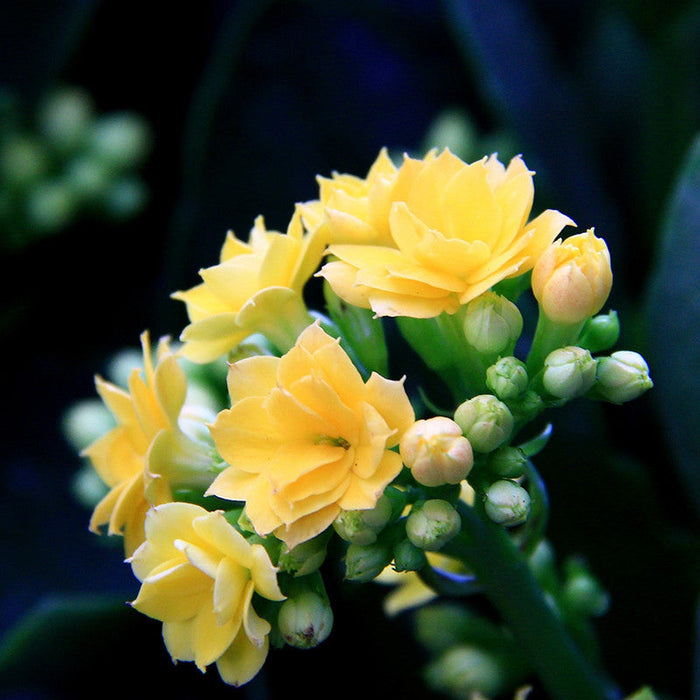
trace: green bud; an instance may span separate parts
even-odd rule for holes
[[[386,542],[379,541],[365,545],[359,544],[350,544],[345,554],[345,576],[347,580],[364,583],[372,580],[384,570],[391,562],[393,555],[392,548]]]
[[[115,421],[111,413],[100,399],[86,399],[77,402],[70,406],[63,416],[62,421],[62,431],[64,436],[76,451],[81,451],[115,426]]]
[[[463,328],[466,339],[476,350],[483,354],[504,355],[511,354],[517,340],[522,332],[523,320],[520,311],[516,305],[505,297],[492,292],[486,292],[467,304],[466,308]]]
[[[94,114],[93,104],[89,95],[82,89],[75,87],[67,87],[53,92],[44,99],[39,108],[37,115],[38,126],[42,134],[57,151],[64,154],[79,148],[83,142]]]
[[[317,571],[326,558],[328,537],[326,531],[318,536],[299,544],[290,550],[284,551],[280,556],[278,563],[280,569],[285,572],[291,574],[296,577],[305,576],[315,571]]]
[[[77,199],[92,203],[98,200],[106,191],[110,178],[110,173],[107,167],[97,159],[89,155],[85,155],[74,158],[67,163],[65,169],[66,184]]]
[[[509,527],[521,524],[527,519],[530,508],[530,496],[524,488],[514,481],[503,479],[492,484],[488,489],[484,497],[484,507],[487,514],[494,522]]]
[[[515,419],[519,421],[527,422],[531,420],[546,408],[546,404],[540,395],[534,390],[528,389],[521,395],[508,401],[508,405]]]
[[[507,356],[501,358],[494,364],[489,367],[486,372],[486,386],[499,398],[505,401],[518,397],[527,389],[529,380],[528,374],[525,363],[512,356]]]
[[[648,365],[642,356],[636,352],[622,350],[613,353],[608,357],[598,358],[595,392],[612,403],[622,403],[636,398],[654,386],[650,377]]]
[[[133,112],[119,112],[100,117],[94,121],[90,135],[90,149],[91,153],[105,163],[120,169],[131,169],[141,164],[150,148],[150,130],[143,118]]]
[[[616,311],[612,310],[607,314],[600,314],[589,319],[585,322],[578,339],[578,345],[589,350],[592,353],[600,352],[608,349],[615,345],[619,338],[620,330],[620,326],[618,316]]]
[[[513,479],[519,478],[524,474],[527,462],[527,457],[521,448],[512,446],[503,446],[490,454],[487,463],[487,467],[491,473],[502,478]]]
[[[482,394],[474,397],[462,403],[455,411],[454,420],[459,425],[475,452],[490,452],[503,444],[510,438],[514,423],[513,417],[508,407],[496,397],[490,394]]]
[[[503,667],[503,663],[496,655],[478,646],[460,644],[450,648],[426,667],[426,682],[428,686],[457,698],[490,697],[500,696],[505,690],[509,675]]]
[[[99,204],[106,215],[113,220],[120,221],[126,220],[142,210],[148,200],[149,194],[147,186],[138,176],[125,176],[112,181],[102,194]]]
[[[34,183],[47,173],[49,166],[49,159],[44,147],[34,138],[17,134],[5,139],[0,150],[0,176],[8,186],[22,188]]]
[[[549,394],[561,399],[571,399],[583,395],[593,386],[596,376],[596,362],[588,350],[573,345],[553,350],[545,359],[542,381],[545,389]]]
[[[286,599],[280,608],[278,618],[278,627],[285,642],[291,646],[302,649],[313,648],[325,640],[330,634],[333,623],[333,613],[328,603],[323,597],[312,591],[305,591],[296,596]]]
[[[26,213],[28,225],[40,232],[53,232],[68,226],[73,220],[77,212],[78,202],[71,189],[63,182],[56,180],[47,180],[40,182],[33,186],[28,195],[26,202]]]
[[[420,506],[413,508],[406,521],[406,534],[411,543],[418,548],[428,551],[437,551],[458,534],[461,528],[461,519],[455,508],[449,502],[439,499],[431,499],[426,501]]]
[[[427,561],[424,550],[416,546],[409,539],[403,539],[394,547],[394,569],[399,572],[406,571],[418,571],[426,565]]]
[[[334,529],[341,538],[348,542],[362,545],[371,544],[376,541],[377,535],[389,523],[392,513],[392,505],[389,498],[382,495],[373,509],[341,511],[333,523]]]
[[[565,584],[563,593],[564,599],[563,605],[567,608],[587,616],[597,617],[606,613],[609,608],[610,599],[609,595],[591,575],[578,574],[568,579]]]

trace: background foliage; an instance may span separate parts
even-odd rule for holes
[[[222,687],[214,671],[203,677],[187,663],[173,669],[161,642],[159,625],[112,604],[133,598],[137,588],[115,545],[87,533],[87,513],[70,491],[78,460],[61,435],[60,417],[71,402],[94,395],[92,379],[113,352],[136,341],[141,330],[176,335],[185,323],[184,311],[167,295],[197,282],[197,270],[214,262],[228,228],[245,237],[257,213],[273,228],[285,228],[294,203],[316,197],[315,175],[336,171],[364,175],[383,144],[395,153],[423,151],[430,128],[445,111],[468,115],[474,158],[498,141],[536,170],[537,208],[556,207],[607,239],[612,252],[615,286],[610,303],[623,320],[620,346],[641,351],[649,359],[656,389],[625,407],[581,405],[560,413],[554,436],[538,463],[552,495],[550,536],[559,554],[581,553],[612,595],[611,611],[597,623],[606,667],[628,692],[645,682],[669,697],[688,698],[696,685],[695,611],[700,582],[700,342],[700,295],[697,280],[700,255],[700,3],[691,1],[636,0],[406,0],[214,0],[148,13],[141,2],[43,0],[0,7],[0,83],[31,105],[57,83],[82,86],[100,111],[134,110],[152,125],[152,150],[143,172],[151,195],[147,208],[127,222],[85,219],[58,233],[2,253],[3,433],[0,473],[0,633],[7,633],[29,612],[29,621],[0,658],[7,697],[69,697],[89,682],[119,690],[167,691],[173,696],[277,697],[281,689],[313,687],[323,668],[335,678],[334,697],[379,697],[389,689],[406,697],[429,697],[417,681],[422,652],[409,638],[410,618],[383,619],[379,586],[337,590],[333,637],[315,651],[272,654],[261,677],[241,691]],[[66,624],[60,607],[75,602],[73,623]]]

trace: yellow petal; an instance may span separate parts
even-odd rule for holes
[[[267,638],[261,647],[254,646],[248,639],[245,633],[241,630],[236,636],[233,642],[225,652],[217,660],[217,667],[222,680],[226,683],[233,686],[240,686],[250,681],[261,669],[267,656],[269,643]]]
[[[165,414],[171,426],[176,426],[178,421],[180,412],[184,404],[187,392],[187,381],[185,373],[179,365],[174,355],[161,358],[155,370],[154,383],[154,390],[161,408]]]
[[[240,624],[243,618],[243,604],[245,591],[250,581],[250,572],[228,557],[224,557],[219,564],[216,575],[213,594],[213,609],[218,624],[222,625],[227,622],[236,621]]]
[[[231,644],[239,631],[240,626],[234,618],[219,625],[210,602],[209,606],[203,606],[191,622],[191,642],[194,653],[194,662],[200,670],[204,670],[207,666],[217,660]]]
[[[285,543],[288,549],[292,549],[299,544],[308,540],[325,531],[332,523],[340,512],[340,508],[335,502],[315,512],[309,514],[276,530],[275,535]]]
[[[243,567],[250,568],[251,562],[250,544],[245,539],[242,534],[229,524],[222,512],[216,511],[193,520],[193,529],[197,534],[223,556]]]
[[[270,624],[256,613],[252,605],[252,598],[254,591],[254,583],[250,581],[243,596],[242,604],[243,610],[243,624],[246,635],[252,644],[259,648],[263,647],[271,628]]]
[[[255,356],[230,364],[227,376],[227,385],[232,405],[249,396],[265,396],[277,384],[277,372],[280,358],[273,356]]]
[[[271,562],[268,553],[262,545],[256,544],[251,545],[251,558],[252,558],[250,570],[255,589],[258,594],[270,600],[279,601],[286,599],[279,587],[277,579],[277,571]]]
[[[250,331],[240,328],[236,322],[237,313],[227,312],[208,317],[190,324],[183,331],[180,338],[185,344],[180,350],[181,354],[192,361],[202,363],[210,362],[220,357],[241,342],[249,335]]]

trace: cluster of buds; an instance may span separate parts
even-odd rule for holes
[[[96,115],[90,96],[79,87],[56,88],[44,96],[33,111],[26,109],[17,96],[6,89],[0,96],[0,222],[5,233],[4,245],[21,246],[35,238],[52,234],[74,223],[82,217],[93,215],[109,220],[123,221],[138,213],[147,201],[147,188],[138,171],[150,149],[151,143],[150,129],[141,116],[132,112],[118,112]]]

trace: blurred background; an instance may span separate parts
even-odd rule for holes
[[[497,150],[503,161],[520,152],[536,176],[536,212],[555,207],[608,240],[616,282],[610,302],[623,322],[619,347],[641,351],[649,361],[656,388],[626,407],[579,404],[560,412],[553,440],[537,460],[553,501],[549,534],[558,556],[581,554],[611,595],[610,611],[596,622],[604,664],[627,693],[646,683],[667,698],[696,696],[696,605],[700,582],[700,349],[700,150],[700,3],[689,0],[354,0],[213,0],[160,9],[128,0],[33,1],[0,4],[0,329],[3,351],[0,481],[0,641],[0,690],[3,698],[75,698],[98,692],[167,693],[172,696],[277,698],[291,690],[343,697],[434,697],[420,682],[426,651],[413,641],[411,615],[388,620],[381,613],[381,586],[343,587],[334,592],[336,620],[332,637],[315,651],[274,651],[257,680],[240,690],[224,687],[213,668],[203,677],[190,663],[173,667],[160,639],[160,626],[125,607],[138,590],[118,544],[88,533],[89,511],[75,495],[74,478],[82,463],[62,430],[65,413],[74,402],[95,397],[93,379],[123,347],[137,347],[140,331],[177,336],[186,322],[183,306],[168,295],[198,282],[197,270],[215,263],[228,228],[245,239],[256,215],[263,214],[270,228],[285,230],[295,202],[317,197],[316,176],[339,171],[364,176],[382,147],[422,156],[428,147],[448,145],[467,161]]]

